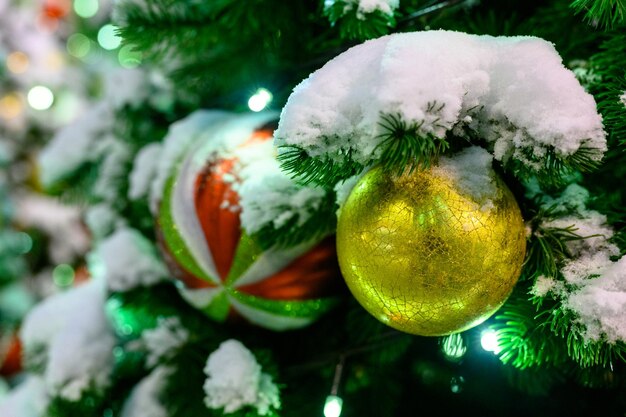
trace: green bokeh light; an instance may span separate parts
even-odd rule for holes
[[[121,66],[125,68],[134,68],[140,65],[141,61],[141,53],[134,50],[130,45],[126,45],[119,50],[118,59]]]
[[[102,27],[99,31],[97,36],[98,42],[102,48],[109,50],[113,50],[119,47],[121,43],[122,39],[116,34],[117,27],[111,24],[107,24]]]
[[[441,346],[443,352],[447,359],[455,361],[460,359],[467,353],[467,348],[461,335],[457,333],[445,337],[442,339]]]
[[[31,237],[26,233],[22,232],[18,232],[16,235],[17,248],[20,254],[25,254],[29,252],[32,248],[33,245],[33,241]]]
[[[89,18],[94,16],[98,13],[99,5],[98,0],[74,0],[74,10],[77,15],[84,18]]]
[[[75,276],[75,272],[73,268],[69,265],[65,264],[60,264],[54,268],[52,276],[55,284],[60,287],[66,287],[72,285],[74,281]]]
[[[67,49],[69,54],[73,56],[78,58],[82,58],[89,54],[91,47],[91,42],[89,38],[83,34],[79,33],[75,33],[68,38],[67,45]]]

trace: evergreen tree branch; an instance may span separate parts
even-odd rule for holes
[[[379,135],[382,141],[374,152],[375,155],[380,148],[380,162],[384,170],[399,175],[406,171],[411,172],[418,168],[428,169],[432,163],[436,163],[437,158],[450,147],[448,143],[444,138],[438,138],[430,134],[423,134],[419,131],[423,123],[406,123],[400,115],[383,114],[379,123],[384,132]],[[433,103],[433,109],[437,105]]]
[[[319,204],[318,208],[305,222],[301,223],[298,217],[294,216],[282,226],[276,229],[272,223],[267,224],[260,230],[252,235],[255,241],[259,243],[263,248],[268,249],[272,247],[290,247],[301,243],[318,240],[335,232],[337,218],[335,213],[337,209],[334,192],[328,192],[323,200]]]
[[[423,18],[429,15],[443,10],[449,8],[466,3],[470,2],[467,0],[445,0],[443,1],[435,2],[428,5],[418,10],[413,12],[399,20],[398,26],[403,27],[411,24],[415,20]]]
[[[531,168],[526,164],[514,158],[511,158],[504,167],[517,177],[523,180],[528,180],[532,178],[537,178],[542,188],[553,189],[563,187],[567,182],[569,177],[576,172],[587,173],[594,171],[600,166],[601,162],[598,157],[599,150],[583,145],[577,151],[570,155],[564,156],[560,155],[552,148],[546,149],[545,155],[538,157],[533,155],[529,149],[524,156],[528,161],[537,163],[541,166],[539,170]]]
[[[555,206],[546,209],[542,208],[538,212],[530,221],[533,232],[529,239],[524,264],[524,277],[533,280],[540,276],[553,277],[558,277],[560,268],[565,260],[570,258],[571,254],[567,246],[569,242],[586,239],[593,236],[582,236],[576,233],[577,228],[573,225],[566,227],[555,227],[545,226],[544,223],[554,218],[554,214]]]
[[[324,9],[324,13],[328,18],[332,26],[338,27],[341,38],[349,40],[363,40],[370,39],[382,36],[388,33],[396,24],[396,20],[394,14],[386,14],[378,10],[360,16],[358,10],[353,2],[347,2],[343,0],[338,0]]]
[[[550,310],[546,309],[538,313],[534,305],[523,296],[513,295],[505,305],[501,311],[495,318],[494,323],[490,326],[497,330],[498,344],[502,350],[499,354],[500,360],[505,364],[510,364],[517,368],[522,369],[541,366],[556,367],[560,366],[567,362],[567,349],[563,340],[551,332],[548,324],[537,319],[549,315]]]
[[[584,13],[586,19],[592,23],[596,23],[601,26],[611,28],[626,22],[626,0],[574,0],[570,5],[579,13]]]
[[[295,180],[304,185],[313,183],[325,187],[332,186],[338,182],[344,180],[360,173],[365,168],[360,163],[353,161],[349,154],[346,155],[346,159],[342,164],[330,159],[324,159],[317,157],[310,157],[305,150],[295,146],[286,145],[286,146],[279,147],[278,160],[281,164],[281,168],[290,175]]]
[[[608,136],[609,145],[618,144],[622,146],[626,145],[626,103],[619,98],[626,93],[626,34],[620,31],[610,33],[600,47],[600,51],[591,57],[591,69],[599,81],[591,86],[591,91],[596,99]]]

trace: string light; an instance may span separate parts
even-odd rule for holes
[[[497,333],[494,330],[488,329],[482,331],[481,336],[481,345],[484,350],[492,352],[497,355],[501,350],[500,346],[499,346]]]
[[[324,411],[324,417],[339,417],[342,411],[343,401],[338,395],[339,386],[341,382],[342,376],[345,360],[345,357],[346,356],[342,355],[335,369],[335,373],[331,390],[331,394],[326,397],[323,413]]]
[[[36,110],[44,110],[49,109],[52,105],[54,101],[54,96],[51,90],[44,86],[35,86],[29,90],[27,97],[27,101],[32,108]]]
[[[326,399],[324,407],[324,417],[340,417],[342,410],[343,400],[339,397],[335,395],[329,395]]]
[[[443,338],[441,344],[442,350],[447,359],[455,361],[460,359],[467,353],[467,348],[462,337],[459,333],[455,333],[450,335]]]
[[[122,39],[116,34],[117,27],[111,24],[107,24],[102,27],[98,32],[97,39],[101,47],[107,50],[113,50],[119,47],[121,43]]]
[[[264,88],[261,88],[256,91],[256,93],[249,98],[248,102],[248,106],[252,111],[257,112],[261,111],[267,107],[272,100],[273,96],[270,91]]]

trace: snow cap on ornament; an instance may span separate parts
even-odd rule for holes
[[[362,43],[337,56],[296,86],[281,114],[279,125],[274,135],[279,154],[292,174],[320,183],[333,184],[359,173],[369,166],[379,163],[392,165],[393,147],[413,136],[438,146],[445,140],[453,148],[475,144],[486,148],[501,165],[515,175],[543,173],[556,165],[554,161],[581,159],[591,164],[599,162],[607,148],[601,117],[597,112],[594,98],[583,89],[572,71],[566,68],[554,46],[543,39],[527,36],[506,37],[480,36],[458,32],[438,30],[388,35]],[[406,149],[409,156],[416,157],[421,146]],[[309,167],[329,167],[328,172],[310,172]],[[410,162],[410,158],[397,158],[399,164]]]
[[[172,126],[164,144],[161,159],[152,188],[152,206],[158,219],[157,234],[168,268],[179,281],[181,293],[190,303],[218,321],[239,317],[258,325],[275,330],[287,330],[307,325],[330,309],[335,302],[332,296],[339,276],[333,239],[327,236],[333,229],[334,196],[325,189],[299,186],[279,169],[271,139],[277,115],[272,112],[237,114],[215,111],[199,111]]]

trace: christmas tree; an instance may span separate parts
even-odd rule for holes
[[[626,410],[626,265],[624,166],[626,132],[626,4],[621,0],[559,0],[520,2],[443,0],[210,1],[120,0],[112,6],[111,23],[105,1],[44,2],[46,14],[68,29],[59,34],[76,65],[103,79],[88,88],[81,116],[57,124],[45,119],[25,123],[54,131],[37,153],[38,185],[60,201],[79,205],[91,240],[84,282],[71,284],[34,306],[19,327],[25,371],[10,381],[13,388],[0,404],[0,415],[12,417],[383,416],[442,415],[623,415]],[[28,93],[30,107],[55,110],[43,89]],[[22,59],[9,50],[5,67],[15,69]],[[95,41],[108,60],[93,61]],[[10,262],[29,251],[14,245]],[[68,268],[72,278],[83,257]],[[0,2],[3,17],[12,10]]]

